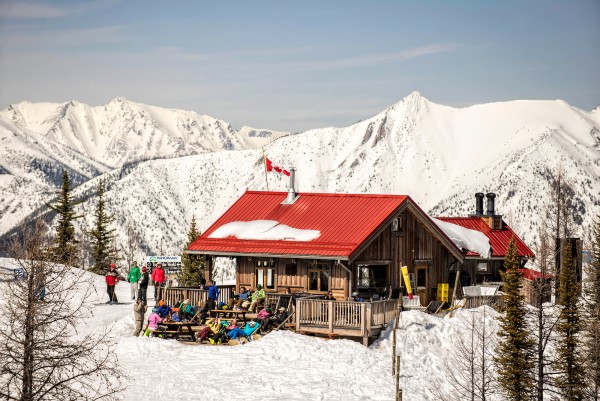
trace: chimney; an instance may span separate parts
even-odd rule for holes
[[[475,216],[483,216],[483,203],[484,193],[479,192],[475,194],[476,200],[476,207]]]
[[[490,216],[494,216],[495,214],[495,200],[496,194],[494,193],[488,193],[486,194],[487,200],[487,215]]]
[[[290,186],[288,190],[288,193],[286,198],[281,204],[287,205],[292,204],[300,197],[296,194],[295,185],[295,174],[296,170],[295,167],[291,167],[290,170]]]

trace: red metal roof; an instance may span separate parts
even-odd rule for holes
[[[191,244],[188,250],[205,253],[224,254],[256,254],[334,257],[347,260],[391,215],[409,196],[400,195],[338,194],[312,193],[300,193],[298,199],[291,205],[280,204],[287,196],[287,192],[269,192],[247,191],[203,234]],[[239,221],[246,222],[255,220],[273,220],[294,228],[308,230],[320,230],[320,236],[312,241],[262,240],[241,240],[234,237],[224,238],[209,238],[214,231],[225,224]]]
[[[543,277],[544,278],[548,279],[553,278],[553,276],[548,274],[542,275],[542,273],[538,271],[527,268],[521,268],[523,269],[519,269],[525,279],[532,280],[539,279]]]
[[[512,230],[509,226],[504,223],[504,229],[500,230],[492,230],[486,222],[481,217],[435,217],[438,219],[450,223],[481,232],[488,237],[492,250],[492,257],[504,257],[509,246],[510,239],[514,237],[518,252],[520,257],[526,257],[531,258],[536,256],[531,250]],[[466,256],[480,256],[476,253],[469,251]]]

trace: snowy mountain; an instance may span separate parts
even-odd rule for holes
[[[277,165],[297,168],[296,187],[299,191],[408,194],[431,215],[467,215],[474,212],[474,192],[497,192],[497,211],[530,243],[534,242],[554,173],[560,165],[572,183],[577,195],[576,217],[583,230],[600,211],[600,110],[586,112],[570,106],[562,101],[514,101],[455,108],[435,104],[415,92],[375,116],[346,127],[317,129],[294,135],[280,137],[266,145],[266,154]],[[279,133],[244,128],[235,134],[225,130],[227,138],[212,145],[244,150],[214,151],[190,156],[140,162],[107,172],[102,176],[108,180],[107,198],[122,238],[129,221],[136,227],[144,252],[156,253],[162,244],[164,252],[179,252],[193,213],[204,230],[247,189],[266,190],[265,174],[260,149],[253,148],[248,138],[277,137]],[[285,191],[288,186],[287,178],[269,173],[269,190]],[[79,195],[93,195],[97,184],[97,177],[80,185],[75,192]],[[47,127],[41,118],[30,117],[21,124],[36,128]],[[89,226],[95,201],[93,197],[82,205]],[[89,138],[88,131],[73,130],[69,144],[74,147],[79,137]],[[0,233],[8,231],[13,225],[1,220]],[[159,146],[145,141],[143,147],[145,153]],[[116,116],[113,125],[124,125]],[[123,150],[121,154],[131,155],[133,151]],[[122,99],[109,103],[128,103]],[[90,150],[86,155],[99,157]],[[63,139],[51,134],[51,140]],[[12,121],[20,121],[13,113]],[[145,113],[153,108],[144,106]],[[191,149],[186,143],[181,149]],[[132,146],[143,146],[134,141]]]
[[[22,102],[0,111],[0,184],[3,194],[0,198],[1,233],[34,211],[54,194],[60,184],[63,170],[67,169],[74,183],[79,185],[98,175],[129,166],[143,160],[178,157],[225,149],[234,150],[259,148],[273,139],[289,133],[243,127],[238,132],[222,120],[188,111],[172,110],[130,102],[122,98],[117,98],[103,106],[93,107],[77,102],[62,103],[38,103]]]

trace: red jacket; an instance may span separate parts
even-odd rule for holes
[[[152,271],[152,275],[151,276],[153,281],[156,282],[160,283],[164,283],[166,279],[165,275],[165,271],[161,268],[163,267],[157,267]]]
[[[105,278],[107,285],[112,286],[110,285],[115,285],[120,279],[117,272],[115,271],[110,271],[106,274]]]

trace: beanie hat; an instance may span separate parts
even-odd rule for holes
[[[142,270],[143,272],[147,271],[147,267],[144,265],[143,267],[142,265]]]
[[[165,304],[164,300],[160,300],[159,303],[160,306],[164,306]]]
[[[113,262],[110,266],[110,268],[115,268],[116,267],[114,263]]]

